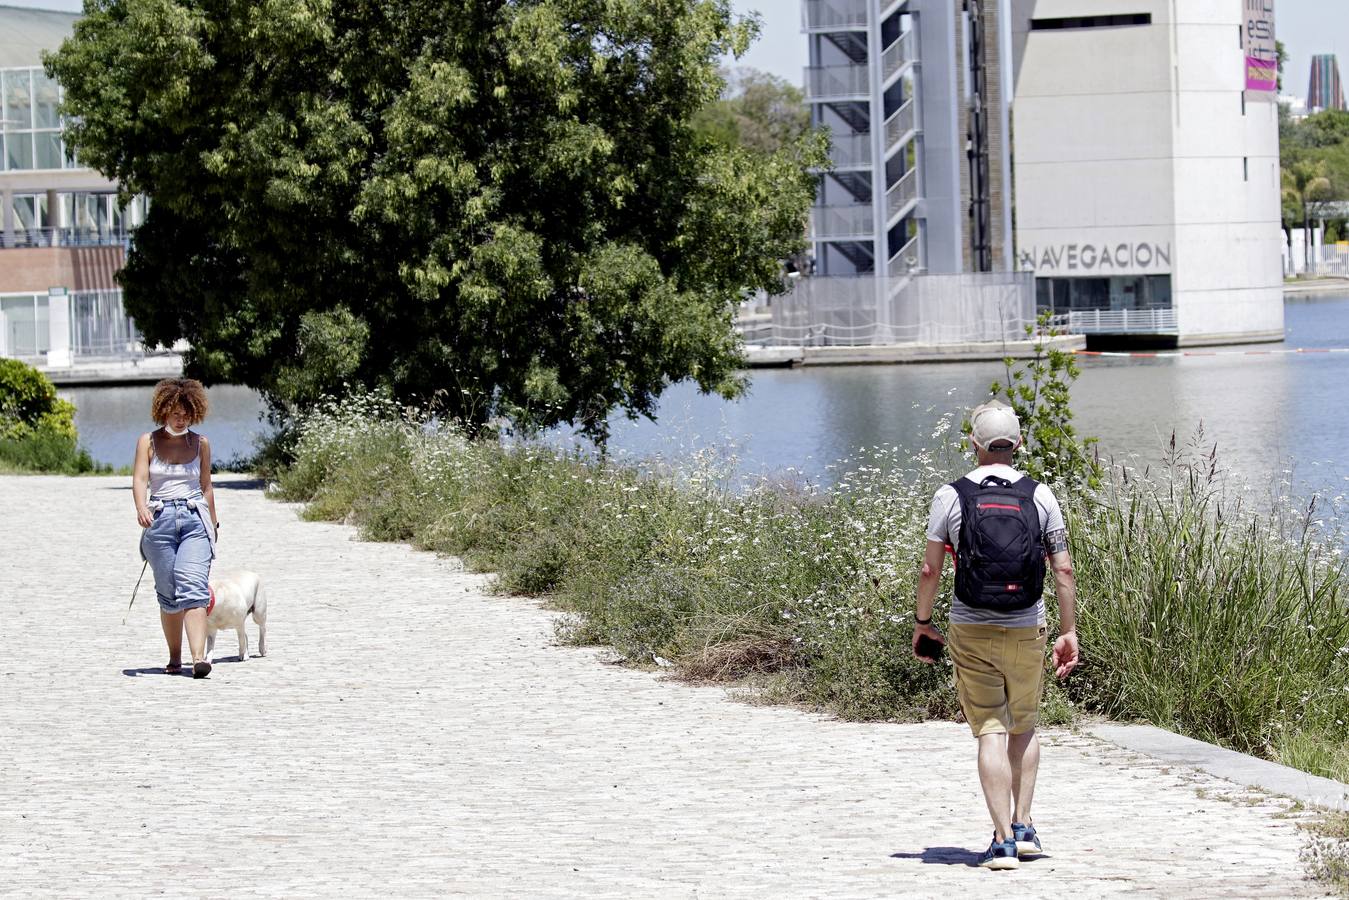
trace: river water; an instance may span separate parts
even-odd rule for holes
[[[1184,443],[1202,428],[1205,449],[1216,444],[1222,464],[1248,480],[1304,496],[1314,492],[1331,498],[1349,490],[1349,466],[1341,461],[1349,445],[1349,409],[1343,395],[1349,380],[1349,353],[1260,354],[1268,350],[1349,348],[1349,295],[1290,300],[1286,306],[1287,341],[1283,344],[1219,349],[1218,355],[1151,358],[1081,358],[1082,375],[1072,390],[1078,432],[1098,437],[1103,453],[1159,460],[1173,430]],[[732,403],[700,395],[686,384],[674,387],[662,399],[659,423],[616,421],[611,447],[636,454],[681,457],[705,447],[734,452],[741,470],[750,474],[793,468],[815,479],[828,480],[826,465],[869,445],[890,444],[912,449],[934,446],[934,426],[942,413],[957,414],[986,397],[990,381],[1003,375],[1001,363],[947,363],[911,365],[754,370],[749,396]],[[100,462],[128,464],[137,435],[146,429],[150,386],[75,389],[62,392],[78,405],[76,421],[83,442]],[[256,437],[265,432],[260,399],[246,388],[211,388],[212,412],[203,430],[211,437],[218,461],[251,453]]]

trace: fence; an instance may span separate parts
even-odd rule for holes
[[[1025,326],[1036,321],[1034,278],[1030,273],[982,273],[955,275],[919,275],[899,277],[823,277],[800,279],[789,293],[772,299],[771,320],[741,325],[746,344],[762,346],[848,346],[996,342],[1023,339]]]

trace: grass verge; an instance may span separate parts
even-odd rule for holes
[[[811,703],[847,718],[911,720],[958,715],[948,669],[916,663],[909,652],[914,591],[931,493],[964,465],[948,450],[913,455],[885,447],[839,463],[832,488],[766,480],[736,491],[716,465],[697,459],[680,468],[618,462],[541,446],[468,441],[454,430],[370,397],[326,405],[298,425],[293,463],[278,476],[282,497],[305,502],[310,518],[354,521],[368,539],[401,541],[461,557],[476,568],[497,573],[502,591],[548,596],[568,614],[561,633],[569,641],[612,646],[631,663],[665,665],[696,679],[752,679],[775,702]],[[1314,509],[1265,513],[1245,507],[1222,488],[1214,458],[1175,453],[1154,473],[1114,467],[1100,489],[1060,494],[1068,518],[1080,592],[1079,632],[1086,660],[1078,675],[1046,691],[1041,721],[1066,722],[1078,708],[1146,722],[1343,780],[1349,776],[1349,603],[1339,541],[1323,537]],[[933,434],[951,448],[955,437],[947,420]]]

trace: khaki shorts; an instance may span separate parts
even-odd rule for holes
[[[1010,628],[988,624],[950,624],[947,644],[955,667],[957,691],[962,710],[975,736],[996,733],[1020,734],[1032,730],[1037,723],[1039,702],[1042,694],[1047,630],[1045,626]]]

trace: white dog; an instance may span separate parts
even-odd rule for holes
[[[210,586],[214,594],[214,603],[208,614],[206,660],[212,662],[217,631],[232,628],[237,631],[240,662],[248,658],[248,641],[245,629],[246,618],[251,614],[259,629],[258,642],[258,656],[266,656],[266,629],[267,607],[266,600],[259,576],[250,571],[241,571],[220,575],[211,575]]]

